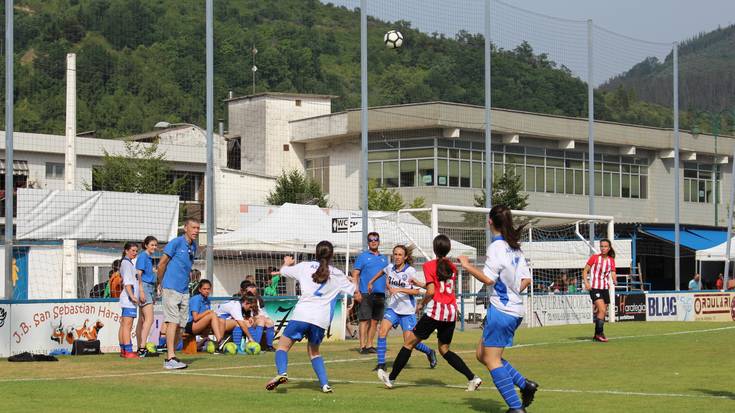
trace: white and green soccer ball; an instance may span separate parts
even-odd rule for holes
[[[399,31],[395,30],[389,30],[384,36],[384,42],[387,47],[392,49],[399,48],[402,46],[404,40],[403,36]]]

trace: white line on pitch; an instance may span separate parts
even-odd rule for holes
[[[733,399],[729,396],[704,395],[677,393],[653,393],[607,390],[590,390],[568,389],[552,389],[540,388],[539,391],[543,392],[566,393],[577,393],[630,396],[657,397],[691,398],[708,399]],[[239,378],[243,379],[268,380],[272,378],[268,376],[239,375],[227,374],[201,373],[195,372],[180,371],[174,374],[185,376],[191,375],[198,376],[224,378]],[[330,379],[330,383],[359,384],[368,384],[381,385],[382,383],[378,381],[366,381],[352,380]],[[399,382],[396,388],[405,387],[442,387],[441,385],[433,384],[423,384],[412,382]],[[315,378],[301,378],[289,377],[288,381],[311,382],[316,382]],[[442,385],[448,388],[466,389],[467,385]]]
[[[137,376],[168,374],[173,372],[169,370],[157,370],[155,371],[146,371],[142,372],[78,376],[64,377],[13,378],[4,379],[0,379],[0,383],[17,382],[50,381],[59,380],[79,380],[105,378],[132,377]],[[609,340],[617,340],[667,336],[721,331],[735,329],[735,326],[718,328],[693,330],[655,334],[630,336],[610,337]],[[222,367],[216,367],[196,369],[187,369],[188,372],[211,371],[219,371],[237,369],[264,368],[273,366],[273,364],[261,364],[259,365],[246,365]],[[566,340],[562,341],[535,343],[523,344],[512,346],[509,350],[517,348],[532,347],[562,344],[577,344],[591,341],[589,340]],[[376,360],[374,355],[368,357],[364,357],[345,359],[325,360],[325,363],[341,363]],[[289,365],[311,365],[311,362],[294,362]],[[476,350],[468,350],[464,351],[458,351],[455,353],[465,354],[474,353]]]

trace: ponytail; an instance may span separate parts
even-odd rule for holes
[[[451,278],[454,274],[450,260],[446,258],[451,249],[451,241],[446,235],[440,234],[435,237],[433,241],[433,251],[437,258],[437,277],[439,281],[445,281]]]
[[[319,262],[319,266],[316,271],[312,276],[313,283],[321,284],[325,283],[329,279],[330,273],[329,264],[333,255],[333,245],[328,241],[320,241],[316,247],[316,258]]]
[[[518,227],[513,227],[513,220],[511,211],[507,206],[501,205],[495,205],[489,213],[489,217],[492,222],[492,225],[494,229],[501,233],[502,236],[511,249],[516,250],[520,250],[520,237],[525,225],[525,224]]]

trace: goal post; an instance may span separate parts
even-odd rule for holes
[[[534,297],[539,296],[581,291],[584,284],[581,278],[582,271],[589,256],[599,252],[599,238],[609,238],[619,255],[616,264],[630,265],[630,241],[615,240],[615,222],[613,216],[536,211],[512,210],[516,224],[522,223],[526,224],[521,239],[522,249],[532,271],[534,282],[528,292],[526,325],[531,326],[541,326],[546,324],[547,314],[534,311]],[[476,248],[476,264],[483,265],[485,258],[486,249],[491,237],[487,225],[489,208],[439,204],[433,204],[431,208],[431,228],[433,236],[443,233],[455,241]],[[460,285],[457,290],[461,293],[460,310],[470,322],[481,320],[485,310],[486,295],[481,284],[471,277],[460,276]],[[615,286],[610,284],[609,322],[615,322]],[[594,227],[597,240],[586,239],[583,234],[589,234],[590,225]],[[592,314],[585,309],[585,315]]]

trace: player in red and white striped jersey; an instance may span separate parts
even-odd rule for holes
[[[615,252],[609,239],[602,239],[600,242],[600,254],[596,254],[591,256],[583,270],[582,277],[586,288],[590,293],[594,308],[595,317],[594,321],[595,325],[594,341],[606,342],[608,341],[604,334],[604,322],[610,300],[609,291],[610,281],[614,285],[616,282],[615,261],[614,262]]]
[[[474,391],[482,384],[482,380],[472,372],[459,355],[450,350],[457,317],[457,308],[455,294],[455,286],[457,270],[455,266],[447,257],[451,247],[451,240],[446,236],[440,234],[434,238],[433,243],[434,254],[437,258],[424,264],[423,269],[426,281],[426,294],[417,307],[418,312],[425,306],[426,312],[420,319],[411,333],[407,334],[404,343],[393,364],[393,368],[390,374],[381,369],[378,370],[378,376],[387,388],[393,388],[393,383],[407,363],[413,350],[421,341],[426,340],[436,329],[438,341],[438,350],[445,360],[456,370],[464,375],[469,380],[467,390]]]

